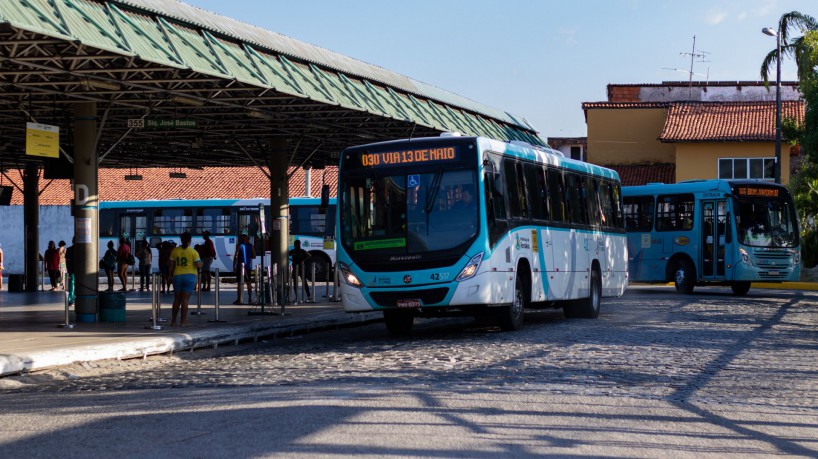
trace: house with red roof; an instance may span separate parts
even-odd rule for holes
[[[608,85],[608,101],[583,103],[588,133],[587,161],[617,170],[625,186],[654,182],[671,183],[694,179],[724,178],[774,180],[776,116],[775,90],[767,88],[762,82],[665,82],[661,84],[629,85]],[[782,119],[791,118],[803,124],[804,104],[796,82],[782,82]],[[798,155],[798,149],[785,142],[782,146],[781,170],[783,183],[789,183],[792,158]]]

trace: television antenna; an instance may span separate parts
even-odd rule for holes
[[[691,52],[682,52],[678,54],[690,57],[690,65],[689,70],[685,70],[674,68],[662,68],[665,70],[670,70],[685,73],[687,73],[689,78],[689,86],[688,97],[692,98],[692,81],[694,75],[705,77],[705,82],[709,83],[709,66],[707,69],[707,73],[703,74],[694,72],[694,63],[708,63],[712,61],[708,60],[711,53],[703,50],[696,50],[696,37],[694,34],[692,48]]]

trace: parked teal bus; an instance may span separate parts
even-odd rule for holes
[[[800,276],[800,248],[797,215],[791,195],[785,187],[771,182],[748,180],[696,180],[670,184],[650,184],[642,186],[623,187],[625,224],[628,235],[629,270],[631,282],[661,283],[674,281],[677,292],[691,294],[695,285],[729,285],[736,295],[745,295],[753,282],[775,282],[798,281]]]
[[[271,221],[269,199],[258,198],[252,199],[151,200],[137,201],[100,201],[99,220],[99,242],[100,258],[104,254],[108,242],[113,241],[116,247],[119,237],[126,237],[135,248],[135,242],[144,240],[149,243],[154,253],[154,260],[158,259],[158,245],[165,240],[179,244],[182,232],[191,232],[193,245],[203,243],[203,232],[208,231],[216,249],[216,255],[212,267],[224,273],[233,271],[233,254],[240,234],[248,234],[257,254],[256,264],[260,263],[262,254],[269,251],[269,240],[264,234],[259,205],[263,205],[268,229]],[[312,255],[308,262],[315,265],[316,279],[322,281],[333,276],[326,268],[335,264],[335,198],[329,199],[327,207],[323,206],[320,198],[306,197],[293,197],[289,201],[290,248],[296,240],[300,240],[303,248]],[[153,262],[154,269],[158,271],[158,261]],[[313,267],[309,265],[307,272],[312,273]],[[270,264],[269,257],[264,264]]]
[[[336,251],[341,278],[341,297],[346,312],[383,310],[387,328],[393,335],[410,333],[415,316],[432,317],[455,314],[492,318],[504,330],[520,329],[526,308],[562,307],[567,317],[598,317],[601,297],[622,295],[627,285],[626,239],[622,214],[619,177],[615,171],[563,157],[558,151],[516,142],[504,142],[478,137],[443,136],[434,138],[394,141],[347,148],[341,155],[337,209],[339,243]]]

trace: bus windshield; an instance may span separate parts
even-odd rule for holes
[[[381,254],[398,255],[451,250],[473,239],[478,231],[478,214],[476,201],[476,172],[469,169],[455,169],[439,167],[435,170],[416,174],[399,173],[371,174],[346,177],[339,197],[341,201],[341,238],[345,247],[353,253]]]
[[[780,247],[790,248],[798,246],[798,231],[795,210],[791,202],[779,199],[736,199],[736,223],[739,242],[745,245],[757,247]]]

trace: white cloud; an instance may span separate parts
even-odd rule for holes
[[[727,18],[728,14],[725,10],[712,10],[707,13],[706,14],[704,19],[707,24],[713,25],[717,25],[723,22]]]

